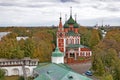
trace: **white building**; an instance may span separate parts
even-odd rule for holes
[[[8,76],[18,75],[21,76],[26,75],[27,76],[31,76],[33,72],[33,69],[36,68],[37,64],[38,66],[38,61],[40,60],[36,59],[25,58],[23,59],[0,59],[0,68],[4,70],[5,71],[5,75]]]
[[[25,40],[29,38],[30,37],[25,36],[27,37],[16,37],[17,41],[21,40],[21,39]]]
[[[103,39],[106,35],[107,33],[105,30],[101,30],[102,34]]]
[[[58,47],[57,46],[54,52],[53,52],[51,57],[52,59],[52,63],[57,63],[55,64],[64,63],[64,56],[62,52],[61,53]]]

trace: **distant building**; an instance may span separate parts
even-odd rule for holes
[[[105,39],[106,33],[107,35],[107,30],[108,26],[107,25],[103,26],[103,24],[100,28],[101,34],[103,39],[104,37]]]
[[[25,40],[29,38],[30,37],[25,36],[27,37],[16,37],[17,41],[21,40],[21,39]]]
[[[81,40],[80,38],[80,34],[78,32],[79,25],[78,25],[77,21],[72,18],[72,13],[71,11],[70,18],[64,23],[66,24],[62,25],[62,19],[60,16],[60,20],[57,33],[57,46],[59,47],[60,51],[64,53],[65,61],[67,63],[74,63],[82,61],[80,60],[82,59],[86,59],[86,60],[90,58],[92,55],[92,51],[90,49],[83,45],[81,45],[80,40]]]
[[[7,76],[11,76],[16,75],[23,76],[25,71],[26,75],[27,76],[31,76],[33,73],[33,68],[37,68],[36,67],[38,64],[38,59],[35,59],[26,58],[22,59],[0,59],[0,68],[4,70],[5,71],[5,75]]]
[[[93,28],[94,29],[98,29],[99,27],[97,23]]]
[[[102,30],[101,31],[102,37],[104,38],[106,36],[107,32],[108,31]]]

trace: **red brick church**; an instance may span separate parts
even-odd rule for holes
[[[59,47],[60,51],[64,53],[65,61],[65,63],[80,63],[78,62],[89,60],[92,55],[92,51],[90,49],[83,45],[81,45],[80,40],[80,34],[78,32],[79,25],[78,25],[77,21],[72,18],[72,9],[70,15],[70,16],[68,20],[66,21],[65,22],[63,26],[62,23],[62,19],[60,16],[60,20],[57,33],[57,46]]]

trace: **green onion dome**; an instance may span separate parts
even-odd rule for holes
[[[80,26],[76,23],[72,26],[74,26],[74,28],[78,28]]]
[[[57,46],[54,52],[52,52],[52,57],[60,57],[64,56],[62,52],[61,53],[58,47]]]
[[[67,22],[64,24],[64,28],[69,28],[69,26]]]
[[[71,15],[69,19],[67,22],[69,24],[74,24],[75,22],[73,18],[72,17]]]

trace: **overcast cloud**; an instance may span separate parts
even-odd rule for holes
[[[45,25],[49,26],[54,25],[58,25],[59,21],[60,12],[62,15],[62,20],[64,24],[65,18],[65,14],[67,14],[67,18],[69,18],[70,12],[70,6],[72,6],[73,12],[72,14],[74,19],[74,15],[77,14],[77,22],[82,25],[87,25],[94,26],[97,22],[100,26],[102,22],[103,19],[104,24],[117,25],[115,26],[120,25],[120,0],[0,0],[0,26],[40,26]]]

